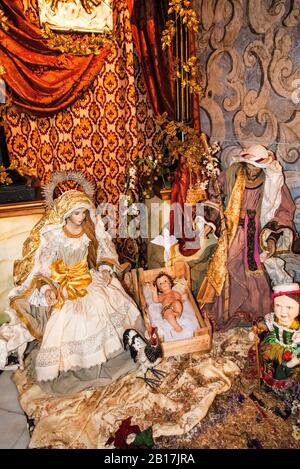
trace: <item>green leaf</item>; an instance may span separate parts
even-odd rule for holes
[[[153,447],[154,443],[153,438],[152,427],[149,427],[149,428],[137,434],[133,443],[136,445],[146,446],[150,448]]]

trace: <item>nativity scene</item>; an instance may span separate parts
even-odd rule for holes
[[[0,430],[0,448],[73,449],[300,449],[300,347],[299,136],[300,126],[297,52],[296,47],[299,16],[296,6],[285,2],[275,11],[266,0],[231,2],[192,0],[0,0],[0,252],[0,408],[4,410]],[[11,412],[18,414],[19,430],[12,425]],[[5,401],[13,394],[16,413]]]

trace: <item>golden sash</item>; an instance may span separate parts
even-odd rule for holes
[[[58,300],[54,307],[60,310],[65,302],[65,298],[63,292],[65,289],[69,300],[74,300],[85,296],[87,293],[86,289],[92,280],[87,261],[84,260],[76,264],[67,266],[61,259],[59,259],[51,265],[51,279],[59,284],[58,291]]]
[[[239,168],[235,183],[224,214],[225,216],[227,230],[221,232],[216,249],[209,263],[207,273],[201,285],[197,296],[197,300],[201,305],[215,302],[215,297],[221,295],[226,279],[227,270],[228,250],[236,234],[242,206],[245,188],[245,178],[243,168]]]

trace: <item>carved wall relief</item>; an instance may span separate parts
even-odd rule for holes
[[[286,172],[286,179],[298,208],[295,220],[300,230],[300,43],[300,0],[195,0],[195,5],[200,16],[201,26],[197,39],[198,56],[202,66],[205,95],[201,102],[201,123],[203,131],[209,135],[212,141],[218,140],[222,148],[223,167],[227,166],[233,154],[239,151],[242,146],[259,143],[269,147],[276,153]]]

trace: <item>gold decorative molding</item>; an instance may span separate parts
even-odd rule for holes
[[[38,201],[34,201],[15,203],[4,204],[0,204],[0,218],[23,216],[38,214],[43,214],[45,210],[44,203],[43,199]]]
[[[48,47],[54,50],[58,50],[64,54],[81,55],[89,55],[91,54],[98,55],[103,47],[109,44],[112,44],[116,37],[110,31],[99,34],[90,33],[84,34],[76,34],[72,33],[66,34],[57,33],[53,31],[45,24],[43,31],[43,37],[48,40]]]

